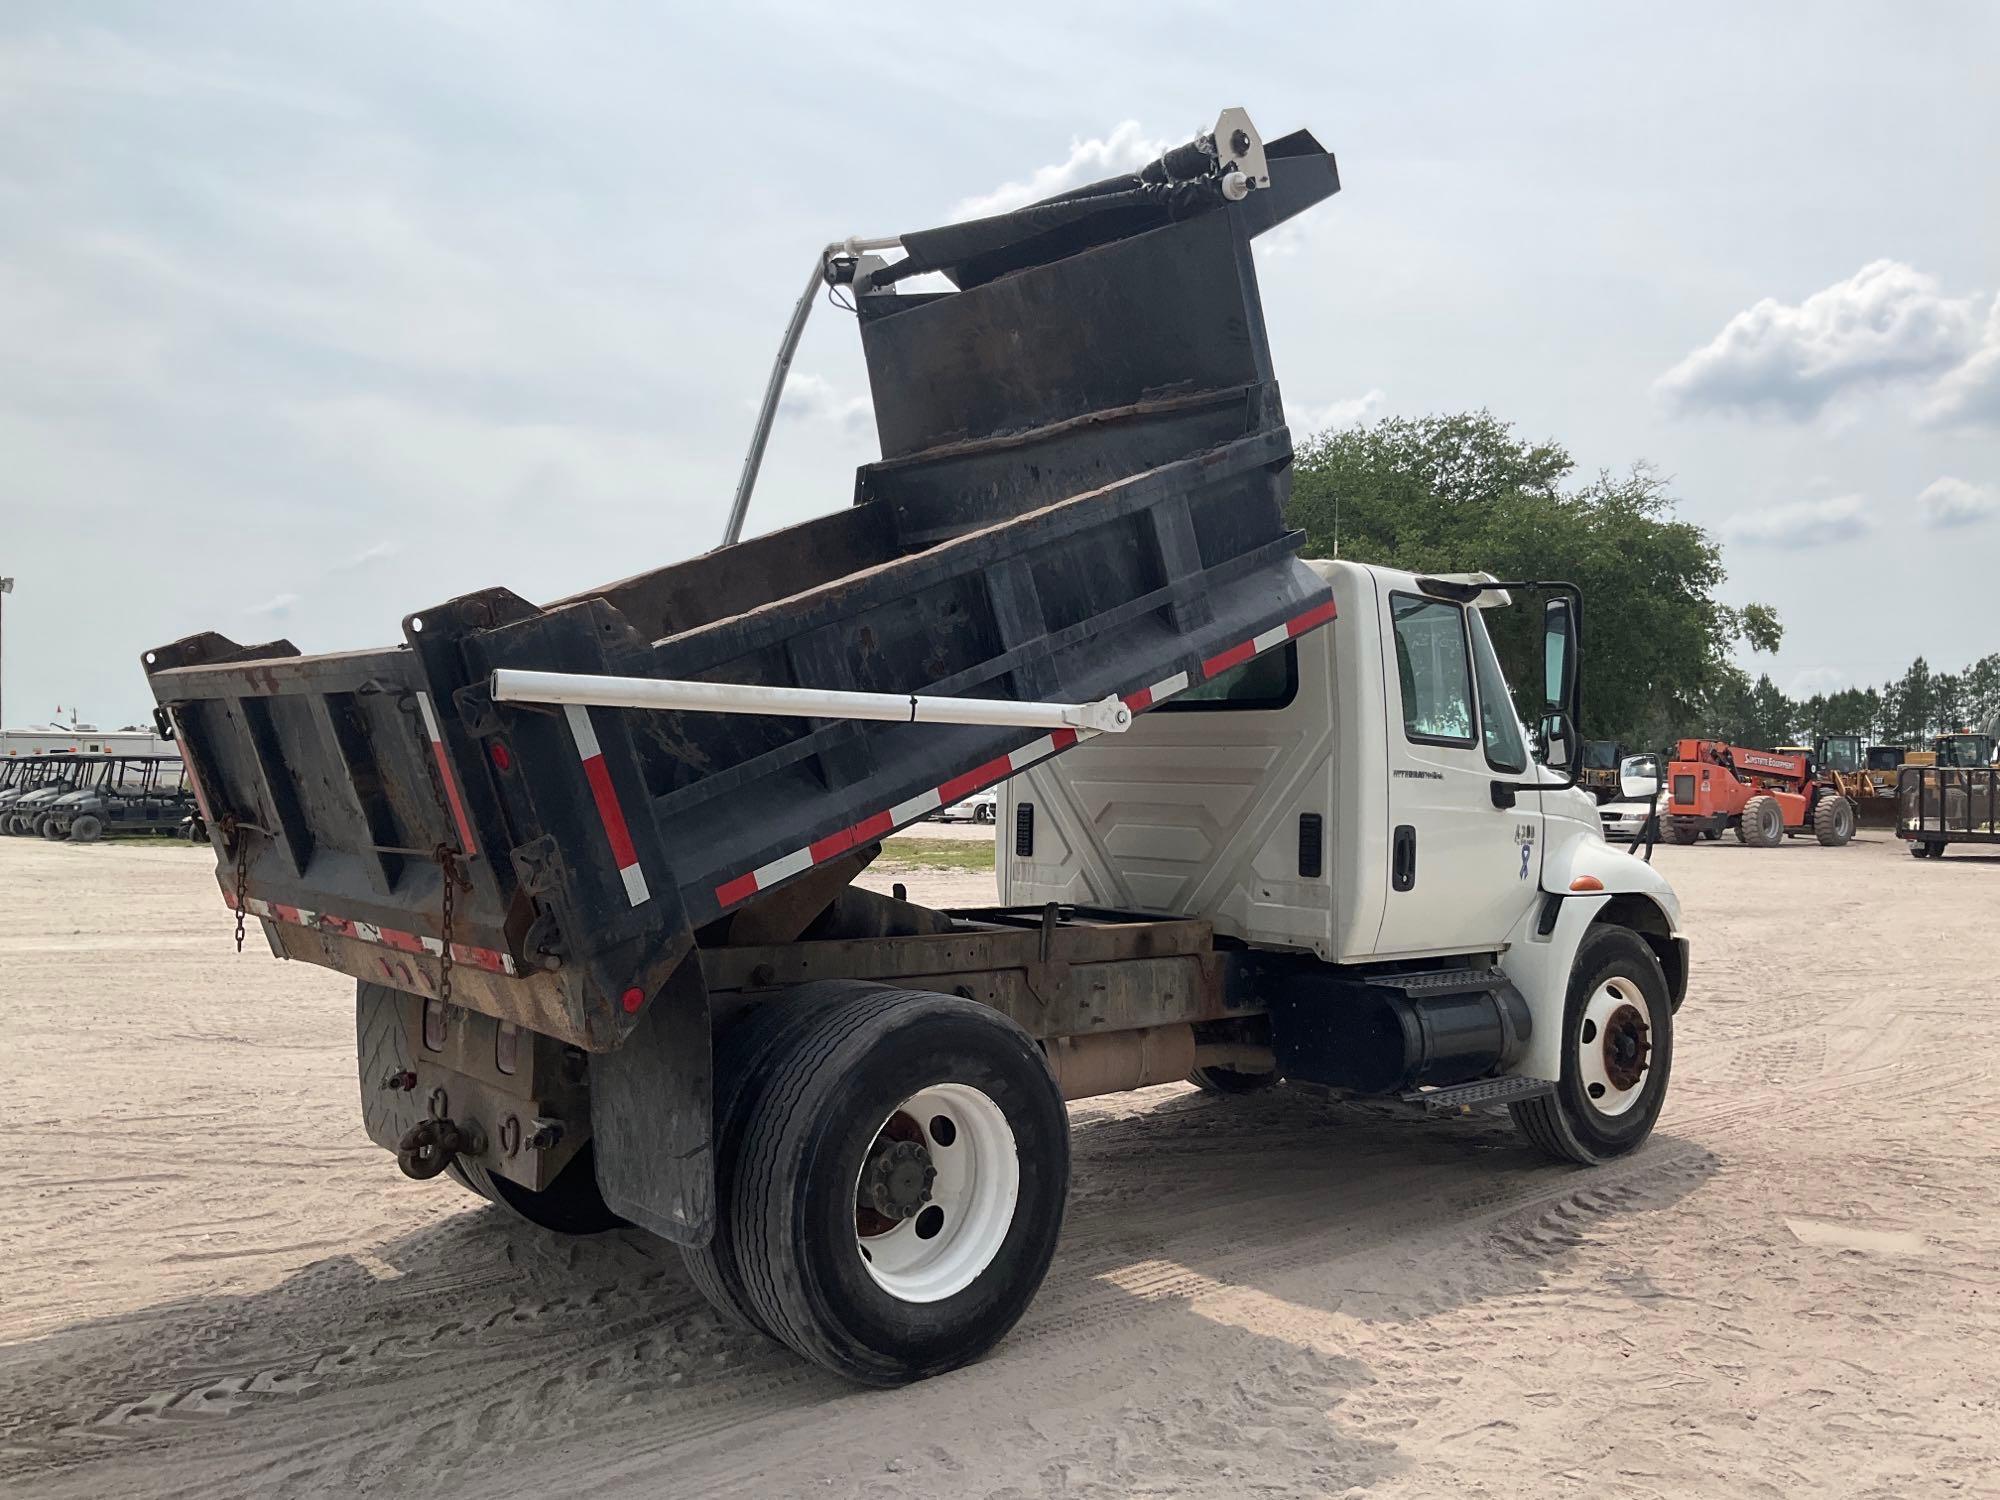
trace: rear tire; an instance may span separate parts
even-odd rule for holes
[[[1846,845],[1853,837],[1856,825],[1856,815],[1852,804],[1844,795],[1832,794],[1821,797],[1814,809],[1812,822],[1818,842],[1823,846],[1838,847]]]
[[[1044,1279],[1060,1231],[1070,1167],[1067,1113],[1043,1052],[1021,1028],[997,1011],[956,997],[877,988],[801,1016],[770,1070],[741,1149],[731,1218],[737,1259],[749,1297],[762,1323],[800,1354],[854,1381],[889,1387],[955,1368],[983,1355],[1013,1327]]]
[[[974,807],[973,820],[976,824],[991,825],[995,823],[997,816],[997,809],[992,806],[981,804]]]
[[[825,981],[799,985],[743,1016],[723,1032],[714,1049],[712,1130],[716,1203],[715,1223],[708,1245],[681,1249],[692,1282],[727,1325],[775,1337],[749,1298],[735,1251],[733,1212],[742,1140],[759,1108],[772,1064],[789,1046],[804,1019],[825,1006],[882,992],[880,986],[854,981]]]
[[[357,984],[356,1019],[358,1074],[364,1127],[372,1142],[393,1152],[404,1134],[426,1116],[420,1090],[382,1086],[387,1079],[416,1070],[416,1056],[406,1024],[411,997],[385,986],[362,982]],[[525,1221],[561,1234],[592,1234],[624,1223],[606,1207],[595,1181],[592,1150],[587,1144],[544,1191],[530,1190],[487,1171],[477,1163],[458,1159],[448,1165],[445,1172],[462,1186]]]
[[[54,841],[59,841],[69,836],[67,830],[62,829],[55,817],[51,816],[41,820],[38,831],[45,840]]]
[[[545,1189],[532,1190],[488,1170],[476,1161],[454,1160],[446,1171],[464,1186],[524,1222],[553,1233],[577,1236],[595,1235],[620,1226],[626,1222],[607,1207],[594,1176],[594,1149],[588,1142]]]
[[[1556,1159],[1591,1166],[1630,1153],[1647,1139],[1662,1107],[1672,1068],[1673,1014],[1668,984],[1656,954],[1640,936],[1622,927],[1599,926],[1588,930],[1575,960],[1565,1008],[1561,1075],[1554,1094],[1509,1106],[1518,1128],[1545,1154]]]

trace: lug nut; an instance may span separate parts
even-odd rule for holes
[[[418,1080],[417,1074],[410,1070],[391,1071],[382,1080],[379,1086],[384,1091],[412,1091],[417,1086]]]

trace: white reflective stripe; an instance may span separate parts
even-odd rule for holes
[[[813,866],[811,851],[809,847],[794,852],[757,869],[754,873],[759,889],[765,889]]]
[[[441,731],[428,693],[420,691],[416,695],[428,737],[433,743],[442,743]]]
[[[649,897],[650,893],[639,866],[635,863],[621,868],[619,872],[631,905],[636,906],[643,904]]]
[[[1261,653],[1285,642],[1290,639],[1290,625],[1287,621],[1254,637],[1251,643],[1254,651]]]
[[[1184,671],[1173,674],[1148,690],[1154,703],[1186,689],[1189,685],[1188,673]]]
[[[937,809],[942,803],[937,789],[933,788],[891,808],[890,815],[892,826],[899,827]]]
[[[1052,736],[1044,736],[1017,750],[1009,753],[1008,760],[1013,770],[1018,771],[1035,762],[1056,753]]]
[[[354,924],[354,934],[357,938],[374,943],[381,943],[381,929],[376,925],[358,921]]]
[[[588,708],[579,705],[571,704],[565,706],[565,715],[582,759],[587,760],[600,756],[602,752],[590,720]]]

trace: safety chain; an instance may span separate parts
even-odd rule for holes
[[[456,886],[462,881],[469,887],[469,876],[456,868],[457,854],[448,846],[440,843],[433,853],[442,874],[441,917],[441,940],[439,998],[446,1006],[451,1003],[452,991],[454,906]]]
[[[464,855],[449,844],[440,842],[431,853],[441,872],[441,938],[439,999],[448,1006],[452,997],[453,937],[456,887],[471,888],[470,872],[463,866]],[[433,800],[447,827],[452,826],[454,816],[445,791],[435,755],[427,754],[424,759]],[[406,693],[398,704],[400,710],[416,718],[413,696]],[[417,731],[427,739],[427,734],[419,721]]]
[[[235,949],[240,954],[244,946],[247,903],[247,842],[240,829],[234,828],[234,817],[225,818],[225,834],[233,837],[235,846]]]

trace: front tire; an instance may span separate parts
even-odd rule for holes
[[[1856,825],[1856,817],[1853,806],[1844,795],[1834,794],[1821,797],[1814,809],[1812,821],[1817,841],[1823,846],[1838,847],[1846,845],[1853,837]]]
[[[70,840],[81,843],[94,842],[103,836],[104,825],[101,819],[94,814],[83,813],[74,818],[68,830],[67,836]],[[53,837],[63,837],[59,833],[49,835]]]
[[[997,809],[993,806],[981,804],[975,807],[973,814],[974,823],[982,825],[991,825],[995,823],[997,816]]]
[[[1767,795],[1758,795],[1748,799],[1741,812],[1736,830],[1739,842],[1752,847],[1768,848],[1776,847],[1783,841],[1785,830],[1783,810],[1775,799]]]
[[[1040,1047],[1018,1025],[992,1009],[956,997],[878,988],[801,1016],[784,1053],[775,1060],[740,1155],[731,1225],[738,1264],[760,1322],[802,1355],[856,1382],[889,1387],[955,1368],[988,1352],[1018,1321],[1045,1276],[1059,1234],[1070,1173],[1068,1125],[1064,1104]]]
[[[1574,964],[1565,1008],[1561,1073],[1554,1094],[1509,1106],[1518,1127],[1546,1156],[1592,1166],[1635,1151],[1651,1132],[1664,1101],[1671,1074],[1673,1014],[1668,983],[1655,953],[1639,935],[1620,927],[1600,926],[1588,930]]]

